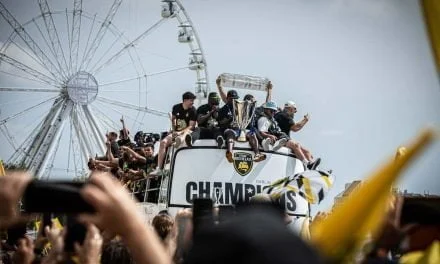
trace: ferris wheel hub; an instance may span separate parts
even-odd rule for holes
[[[93,75],[87,72],[83,71],[79,71],[70,78],[67,82],[66,87],[69,98],[70,99],[77,104],[86,105],[92,102],[96,99],[98,92],[98,84],[96,80]]]

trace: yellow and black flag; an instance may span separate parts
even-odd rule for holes
[[[391,159],[387,162],[367,179],[360,187],[353,191],[341,205],[335,208],[333,212],[325,219],[317,223],[312,230],[312,240],[324,256],[334,263],[341,263],[354,253],[369,234],[375,234],[381,226],[383,220],[389,203],[390,191],[391,187],[406,166],[428,145],[433,141],[435,135],[433,130],[427,130],[419,136],[415,143],[406,148],[406,153],[400,156],[396,159]]]

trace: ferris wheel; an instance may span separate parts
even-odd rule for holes
[[[130,131],[159,129],[168,125],[168,112],[171,105],[164,98],[175,92],[177,99],[183,91],[193,89],[199,98],[205,98],[209,88],[206,59],[196,31],[187,12],[179,0],[150,1],[132,0],[98,1],[67,0],[57,1],[39,0],[34,3],[2,0],[0,4],[0,36],[0,145],[0,156],[7,164],[32,171],[37,179],[84,177],[88,172],[87,161],[92,156],[105,153],[105,134],[111,131],[118,131],[122,128],[119,120],[123,115]]]

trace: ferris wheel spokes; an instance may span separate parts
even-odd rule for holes
[[[41,178],[45,170],[49,160],[54,154],[55,148],[60,136],[67,118],[73,107],[73,102],[68,99],[64,99],[59,108],[55,113],[49,112],[47,120],[51,120],[50,124],[47,128],[43,126],[40,131],[44,133],[39,133],[39,137],[41,137],[41,140],[34,152],[35,154],[29,167],[29,170],[34,173],[35,177],[39,179]]]
[[[81,150],[81,154],[80,156],[82,157],[83,161],[87,161],[87,160],[92,152],[91,147],[89,144],[86,134],[86,133],[80,123],[79,116],[78,118],[77,108],[75,108],[71,116],[71,127],[72,125],[74,131]]]
[[[0,61],[5,62],[19,70],[28,74],[41,81],[42,82],[51,86],[56,86],[58,85],[58,81],[51,77],[50,77],[43,73],[34,69],[15,59],[10,57],[4,53],[0,53]]]
[[[105,149],[106,149],[104,142],[106,141],[105,134],[97,121],[96,117],[91,109],[88,105],[82,105],[82,109],[87,120],[88,120],[88,124],[94,138],[95,142],[98,147],[98,150],[102,152],[100,153],[105,153]]]
[[[164,45],[166,56],[160,52],[148,53],[166,60],[164,68],[146,66],[142,46],[147,43],[146,39],[159,29],[168,29],[164,26],[166,20],[177,19],[180,25],[193,32],[194,29],[181,3],[176,0],[169,0],[170,15],[154,18],[147,29],[144,25],[134,38],[129,37],[115,25],[116,13],[120,12],[121,0],[109,1],[110,9],[100,10],[93,14],[86,11],[82,0],[73,0],[73,9],[51,10],[56,8],[49,0],[34,0],[38,2],[37,15],[23,24],[5,8],[4,2],[0,2],[0,14],[8,23],[12,30],[10,36],[5,35],[6,42],[0,46],[0,72],[23,79],[17,82],[12,78],[1,78],[0,95],[16,92],[17,100],[23,100],[19,93],[27,92],[35,94],[26,99],[44,96],[44,100],[54,93],[57,95],[37,105],[20,107],[18,112],[0,120],[0,131],[11,145],[13,150],[8,163],[32,170],[38,178],[48,178],[61,171],[71,176],[86,175],[88,158],[105,152],[105,132],[120,130],[120,125],[114,117],[123,115],[132,126],[142,129],[144,118],[147,114],[168,118],[168,113],[149,108],[148,99],[148,77],[187,69],[197,79],[195,83],[208,87],[205,63],[198,38],[191,35],[190,40],[183,42],[177,37],[177,45],[188,44],[194,63],[182,67],[172,68],[186,63],[169,58],[169,47]],[[33,119],[31,124],[27,123],[27,113],[50,101],[45,107],[49,111]],[[134,96],[124,102],[115,96],[115,90],[133,93]],[[65,143],[69,144],[67,155],[63,147]],[[21,129],[23,121],[30,129]],[[159,78],[153,82],[156,86],[161,83]],[[6,104],[14,105],[12,97]],[[94,77],[98,74],[100,82]],[[133,84],[125,85],[130,80]],[[67,122],[70,129],[65,127]],[[157,34],[161,37],[167,35]]]
[[[0,125],[2,125],[13,119],[18,117],[29,111],[34,109],[48,102],[60,97],[60,96],[57,95],[57,96],[50,98],[39,103],[23,110],[19,112],[5,118],[0,120]]]
[[[85,59],[81,64],[81,66],[79,70],[87,69],[91,61],[94,56],[96,51],[100,45],[103,38],[106,33],[109,26],[110,26],[113,19],[119,7],[122,2],[122,0],[114,0],[114,1],[106,17],[94,38],[90,47],[85,53]]]
[[[72,17],[72,27],[70,41],[70,73],[75,72],[79,70],[78,67],[78,60],[79,48],[81,29],[82,0],[74,0],[74,4],[73,5],[74,7]]]
[[[65,78],[69,78],[69,67],[66,60],[65,53],[62,47],[58,33],[52,15],[49,5],[46,0],[38,0],[38,2],[40,9],[51,44],[54,57],[59,68]]]
[[[112,130],[116,131],[120,129],[119,128],[120,124],[116,123],[113,119],[109,117],[102,111],[98,109],[99,108],[94,105],[91,105],[93,110],[97,113],[100,117],[101,122],[106,126],[106,131]]]
[[[95,99],[98,101],[111,105],[116,105],[125,108],[144,112],[158,116],[164,117],[168,117],[168,113],[152,109],[151,109],[147,107],[141,107],[131,104],[119,101],[117,101],[102,97],[99,96]]]
[[[23,40],[26,45],[33,53],[38,59],[40,63],[40,65],[47,69],[55,79],[57,79],[56,72],[60,76],[64,76],[60,70],[47,56],[42,50],[39,46],[27,32],[24,28],[6,8],[1,1],[0,4],[0,13],[3,17],[8,23],[15,31],[19,37]]]
[[[35,92],[54,93],[58,93],[61,91],[58,89],[40,88],[34,88],[16,87],[0,87],[0,91],[7,92]]]
[[[92,74],[96,74],[100,72],[103,68],[110,65],[115,61],[122,55],[131,47],[133,47],[136,45],[161,25],[167,20],[167,18],[163,18],[151,26],[138,36],[132,41],[124,45],[120,50],[115,53],[108,59],[102,64],[98,67],[97,66],[97,62],[91,69]]]

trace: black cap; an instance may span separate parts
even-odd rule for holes
[[[243,99],[245,100],[249,100],[250,101],[253,97],[254,99],[254,96],[250,94],[246,94]]]
[[[227,94],[228,99],[229,98],[238,99],[239,97],[237,91],[233,90],[229,90]]]
[[[182,96],[182,100],[190,99],[194,99],[197,97],[191,92],[185,92]]]
[[[209,92],[208,99],[214,98],[212,99],[219,99],[219,96],[217,92],[211,92],[210,94]]]

